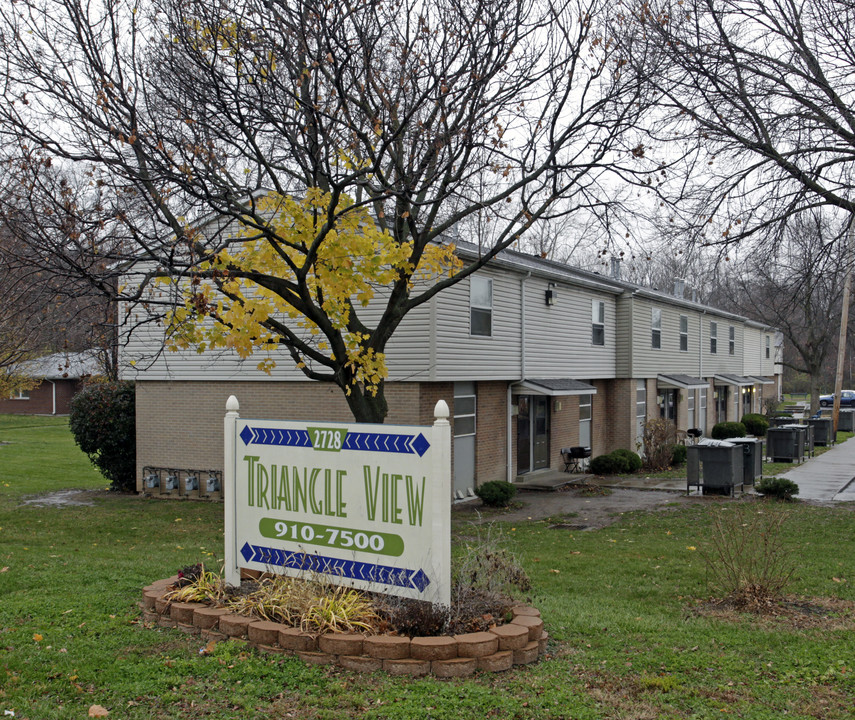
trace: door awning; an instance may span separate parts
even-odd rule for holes
[[[664,388],[674,388],[687,390],[704,389],[709,387],[709,383],[703,379],[681,374],[659,374],[657,377],[657,386]]]
[[[757,376],[746,376],[755,382],[755,384],[775,384],[776,381],[765,378]]]
[[[716,374],[714,377],[714,381],[716,385],[728,385],[740,387],[753,386],[758,382],[753,378],[729,374]]]
[[[593,385],[578,380],[567,378],[559,378],[557,379],[527,379],[511,384],[512,395],[526,395],[567,396],[592,395],[598,392]]]

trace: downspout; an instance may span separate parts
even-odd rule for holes
[[[530,270],[520,281],[520,293],[521,297],[520,308],[520,380],[525,380],[526,374],[526,314],[525,310],[526,298],[526,280],[532,276]],[[513,440],[512,431],[512,390],[510,382],[507,391],[507,401],[506,444],[507,448],[506,457],[506,478],[508,482],[513,482],[513,469],[512,444]]]
[[[47,382],[51,383],[52,387],[52,415],[56,415],[57,411],[56,404],[56,385],[54,381],[44,378]]]

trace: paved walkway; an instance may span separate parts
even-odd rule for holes
[[[798,498],[802,500],[827,501],[855,501],[855,438],[834,446],[823,454],[808,460],[788,471],[779,475],[798,484],[799,488]]]

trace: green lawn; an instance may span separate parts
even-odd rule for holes
[[[0,418],[0,461],[0,713],[13,710],[17,719],[85,718],[92,704],[109,708],[111,718],[330,718],[554,718],[655,720],[661,718],[851,718],[855,700],[855,653],[851,615],[819,625],[737,615],[719,620],[695,611],[709,593],[703,551],[709,547],[711,511],[725,506],[728,512],[764,510],[764,505],[721,500],[676,506],[659,513],[629,513],[607,529],[582,532],[550,529],[546,521],[503,526],[534,583],[533,602],[541,609],[551,638],[548,658],[534,666],[457,681],[399,679],[305,666],[294,659],[259,654],[234,643],[221,643],[212,655],[199,655],[200,639],[176,631],[142,627],[137,606],[142,586],[202,558],[212,560],[222,555],[222,505],[184,501],[154,501],[100,492],[91,506],[55,508],[21,504],[25,496],[63,488],[104,488],[104,484],[73,445],[62,421]],[[799,573],[792,592],[805,596],[855,600],[855,516],[851,507],[821,508],[795,504],[787,507],[786,541]]]

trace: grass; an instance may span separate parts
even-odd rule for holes
[[[211,655],[199,654],[200,640],[173,630],[142,627],[137,604],[142,586],[200,559],[215,563],[222,551],[222,504],[184,501],[155,501],[101,492],[90,507],[43,507],[21,504],[23,496],[65,488],[103,488],[61,424],[38,420],[32,425],[0,418],[0,460],[0,712],[14,711],[15,717],[45,720],[86,717],[89,706],[100,705],[122,720],[181,718],[382,718],[647,719],[735,717],[751,719],[794,718],[850,719],[855,700],[855,670],[851,627],[801,627],[779,620],[736,615],[723,620],[694,612],[709,595],[701,552],[710,538],[709,514],[712,507],[741,508],[738,502],[720,500],[673,507],[662,513],[626,513],[618,523],[597,531],[550,530],[546,521],[502,526],[534,583],[533,602],[541,609],[551,638],[548,658],[534,666],[457,681],[401,679],[306,666],[295,659],[259,654],[233,642],[219,643]],[[799,577],[792,590],[802,595],[855,600],[853,508],[820,508],[797,503],[790,507],[785,541],[798,560]]]

